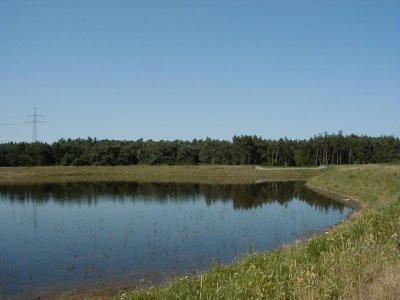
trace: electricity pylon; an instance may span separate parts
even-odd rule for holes
[[[34,113],[32,115],[28,115],[29,117],[33,117],[33,120],[25,123],[32,123],[33,125],[32,142],[37,142],[37,124],[40,123],[44,123],[44,122],[37,119],[37,117],[41,116],[43,115],[38,115],[36,112],[36,106],[34,109]]]

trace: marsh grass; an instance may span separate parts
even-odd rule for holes
[[[356,167],[335,167],[329,168],[309,181],[310,185],[339,194],[343,197],[349,197],[360,204],[360,210],[337,226],[324,233],[315,236],[305,241],[298,242],[294,245],[284,246],[272,252],[248,255],[240,261],[231,265],[218,265],[203,274],[176,279],[164,286],[151,289],[134,291],[120,298],[125,299],[302,299],[397,299],[400,295],[399,285],[400,211],[400,166],[358,166]]]

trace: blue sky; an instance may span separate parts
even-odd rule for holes
[[[202,139],[206,138],[231,139],[233,135],[248,134],[274,139],[282,137],[302,139],[327,131],[373,135],[400,135],[400,1],[174,1],[22,1],[0,0],[0,125],[0,142],[17,141],[30,141],[32,137],[31,125],[26,123],[35,106],[45,123],[38,125],[38,139],[50,143],[61,138],[91,137],[128,140],[145,139]]]

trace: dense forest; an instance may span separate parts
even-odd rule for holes
[[[247,135],[233,136],[232,141],[211,139],[186,141],[177,140],[171,141],[157,141],[140,139],[136,141],[98,140],[94,138],[80,139],[62,139],[51,144],[38,142],[34,143],[16,143],[12,142],[0,144],[0,166],[28,166],[71,165],[75,166],[92,165],[126,165],[147,164],[154,165],[163,164],[167,165],[206,164],[245,165],[243,164],[274,166],[315,166],[333,164],[354,164],[400,162],[400,139],[392,136],[373,137],[354,135],[344,135],[340,132],[336,134],[321,134],[306,140],[293,140],[289,139],[269,140],[260,137]]]

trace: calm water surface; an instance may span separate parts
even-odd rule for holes
[[[154,183],[75,183],[34,185],[0,186],[0,297],[36,297],[52,290],[65,291],[100,283],[113,282],[131,285],[160,281],[174,274],[194,273],[202,270],[214,263],[229,263],[249,252],[265,251],[307,236],[326,227],[337,223],[351,213],[352,208],[329,199],[305,188],[303,182],[280,182],[245,185],[168,184]]]

